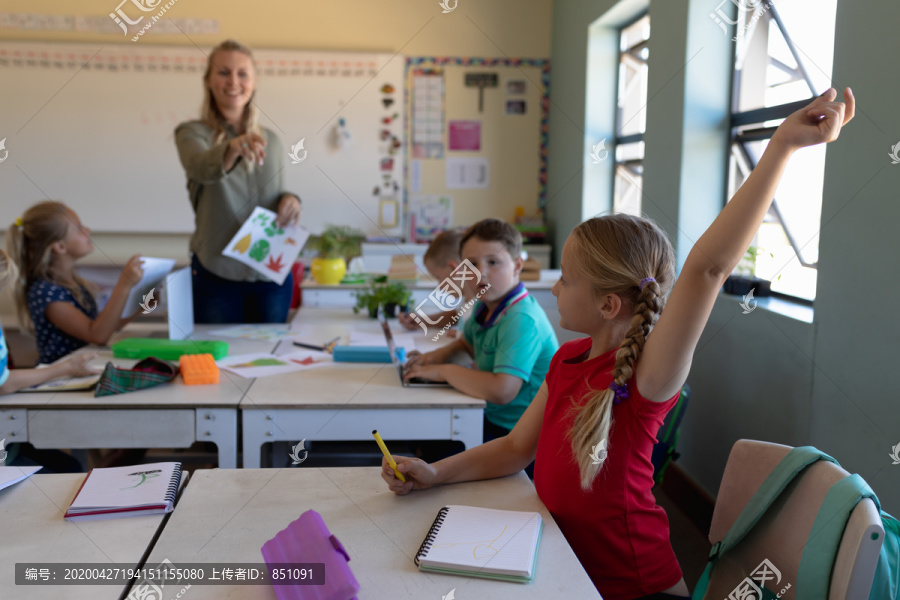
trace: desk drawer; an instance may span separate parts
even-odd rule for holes
[[[95,410],[73,409],[69,410],[41,410],[29,411],[28,424],[29,441],[39,448],[96,448],[189,447],[195,439],[195,411],[191,409],[165,410],[140,409],[128,410]]]

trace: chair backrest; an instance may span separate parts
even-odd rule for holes
[[[817,461],[794,479],[753,529],[735,549],[725,555],[713,573],[705,598],[725,598],[765,559],[780,572],[780,578],[766,584],[776,593],[791,584],[780,597],[789,600],[793,599],[801,557],[819,508],[832,485],[850,474],[839,466],[827,461]],[[711,523],[709,539],[714,544],[722,540],[733,525],[754,493],[791,448],[783,445],[750,440],[739,440],[733,447],[724,472]],[[868,599],[883,536],[880,514],[871,499],[864,499],[855,508],[845,530],[834,564],[828,600]],[[877,543],[872,541],[872,533],[880,532]]]

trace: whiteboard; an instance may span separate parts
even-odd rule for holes
[[[4,228],[36,201],[47,198],[65,201],[94,231],[184,233],[195,229],[184,177],[174,142],[174,128],[182,121],[198,118],[203,94],[202,80],[208,49],[181,47],[0,42],[0,88],[3,92],[0,131],[8,155],[0,164],[0,227]],[[302,224],[316,233],[326,222],[357,226],[370,235],[399,235],[399,226],[389,229],[378,226],[379,201],[392,196],[402,203],[405,144],[403,133],[403,85],[405,57],[395,54],[254,50],[258,71],[256,103],[261,112],[261,123],[278,134],[287,154],[303,138],[307,158],[295,165],[288,156],[284,169],[284,189],[298,194],[303,202]],[[341,149],[334,144],[335,125],[343,116],[351,142]],[[394,136],[403,143],[393,155],[388,154]],[[391,170],[382,170],[384,158],[393,158]],[[381,120],[397,113],[401,116],[387,125]],[[381,91],[386,83],[393,87],[393,93]]]

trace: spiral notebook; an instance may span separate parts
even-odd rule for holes
[[[175,462],[165,462],[112,468],[94,468],[89,472],[64,516],[68,521],[80,521],[106,519],[128,516],[163,514],[172,511],[182,474],[182,464]]]
[[[533,580],[538,548],[543,528],[541,516],[538,512],[510,511],[459,505],[449,505],[440,510],[414,560],[420,570],[480,577],[526,583]]]

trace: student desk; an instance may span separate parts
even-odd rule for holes
[[[219,385],[186,386],[180,377],[167,384],[123,394],[94,398],[92,390],[43,393],[18,393],[0,397],[0,439],[5,438],[7,443],[28,442],[38,448],[185,448],[197,441],[212,441],[218,446],[219,466],[223,468],[237,467],[237,407],[252,381],[222,371]],[[221,339],[229,342],[229,354],[271,351],[277,343],[210,336],[208,331],[229,327],[225,325],[196,326],[193,339]],[[111,350],[101,350],[93,364],[105,364],[109,359],[120,365],[133,365],[135,360],[113,359]],[[138,327],[126,330],[126,334],[142,330]],[[146,335],[146,326],[141,334]]]
[[[0,492],[0,526],[3,532],[0,548],[0,597],[4,600],[28,599],[115,600],[121,597],[127,585],[71,585],[59,586],[37,585],[15,585],[15,563],[102,563],[108,567],[136,568],[160,527],[165,515],[154,515],[95,521],[71,522],[64,520],[63,516],[85,477],[85,473],[43,475],[39,473]]]
[[[601,598],[524,473],[500,479],[449,485],[398,497],[388,490],[377,467],[316,468],[204,470],[194,473],[180,501],[146,562],[153,566],[167,559],[174,563],[208,563],[234,563],[264,563],[260,547],[308,509],[316,510],[350,555],[350,567],[361,586],[359,598],[367,600],[407,598],[438,600],[456,587],[456,597],[525,600],[555,598]],[[412,561],[440,508],[449,504],[463,504],[510,510],[539,511],[545,521],[534,580],[528,584],[420,572]],[[218,599],[275,599],[272,585],[193,585],[188,592],[191,600]]]
[[[299,372],[255,379],[240,405],[243,434],[243,467],[260,467],[261,447],[266,442],[285,441],[296,443],[303,439],[336,441],[359,440],[374,442],[371,433],[376,428],[385,440],[460,440],[469,448],[482,443],[484,400],[473,398],[451,388],[402,388],[396,367],[391,364],[337,363],[332,365]],[[349,308],[334,309],[302,307],[292,321],[292,328],[300,334],[300,341],[324,342],[341,335],[341,343],[347,343],[351,330],[383,335],[379,322],[363,316],[355,316]],[[401,333],[401,326],[392,318],[390,324],[393,334]],[[424,344],[431,344],[430,338],[418,331]],[[280,351],[291,341],[284,341]]]

